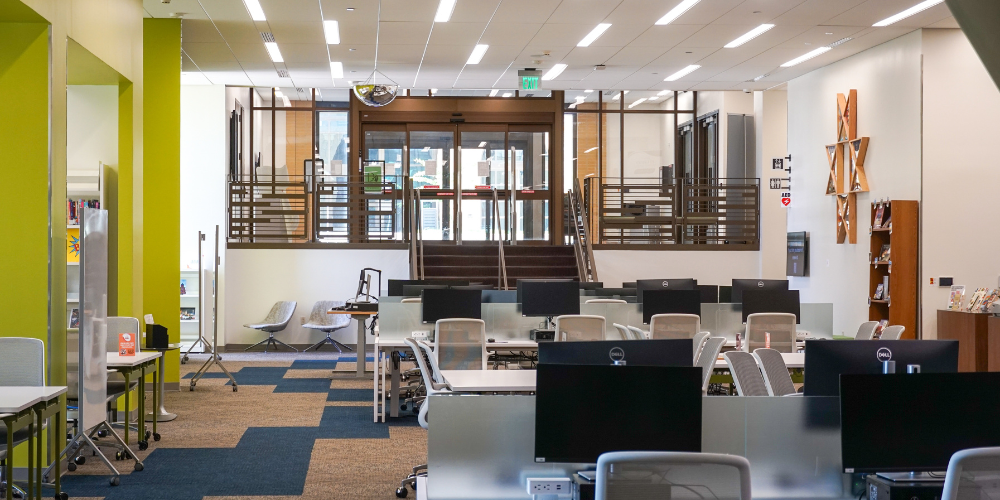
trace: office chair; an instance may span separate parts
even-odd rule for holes
[[[855,340],[872,340],[878,328],[879,322],[877,321],[869,321],[861,324],[855,336]]]
[[[768,391],[762,374],[753,355],[749,353],[741,351],[729,351],[723,354],[723,355],[730,369],[738,395],[743,396],[769,396]]]
[[[616,299],[601,298],[597,299],[589,299],[585,301],[585,304],[598,303],[598,304],[602,303],[607,304],[627,304],[627,301],[620,299]]]
[[[746,340],[743,351],[752,352],[758,348],[769,347],[780,352],[791,353],[796,352],[796,315],[788,313],[760,313],[748,315],[746,325]],[[770,334],[770,346],[767,345],[767,334]]]
[[[634,337],[638,340],[643,340],[648,339],[648,334],[639,328],[630,325],[628,328],[633,334]]]
[[[305,349],[304,352],[311,350],[317,350],[325,344],[329,344],[342,353],[344,348],[353,352],[353,349],[333,339],[331,335],[334,331],[345,328],[350,324],[351,319],[350,315],[344,314],[328,314],[328,311],[346,306],[344,301],[319,301],[315,303],[308,320],[302,327],[319,330],[327,335],[324,339]]]
[[[766,387],[769,396],[778,396],[797,395],[795,388],[780,352],[773,349],[760,348],[756,350],[751,354],[755,359],[762,373]]]
[[[274,338],[274,333],[285,329],[292,317],[297,305],[296,301],[280,301],[275,303],[266,317],[258,323],[245,324],[244,327],[263,331],[268,333],[268,337],[264,340],[245,349],[247,351],[265,343],[264,351],[266,354],[268,346],[277,349],[277,344],[281,345],[298,352],[298,349],[290,346]]]
[[[694,366],[702,368],[703,374],[702,392],[705,393],[707,392],[711,377],[714,371],[716,361],[720,352],[726,341],[726,337],[710,337],[705,341],[705,345],[700,352],[696,362]]]
[[[418,423],[423,429],[428,429],[428,399],[431,395],[450,392],[446,384],[435,382],[431,365],[433,355],[428,346],[422,343],[418,344],[413,338],[407,338],[403,341],[414,353],[426,391],[426,395],[421,404],[418,414]],[[416,478],[427,474],[427,464],[422,464],[412,468],[412,473],[402,480],[395,494],[399,498],[405,498],[408,494],[407,487],[416,491]]]
[[[477,319],[440,319],[435,324],[434,355],[438,370],[486,370],[487,363],[485,321]]]
[[[697,360],[704,344],[706,339],[710,336],[710,332],[700,332],[695,334],[692,338],[693,354],[693,360]]]
[[[129,428],[138,432],[138,427],[129,424],[126,411],[126,422],[118,423],[117,405],[113,404],[128,391],[135,389],[138,385],[138,377],[130,381],[127,387],[123,375],[114,370],[108,369],[106,388],[108,414],[112,417],[108,421],[121,426],[129,425]],[[126,333],[135,335],[136,344],[136,353],[140,352],[141,345],[140,338],[140,323],[137,318],[125,317],[108,317],[106,321],[107,329],[106,348],[109,353],[119,353],[119,334]]]
[[[44,386],[44,343],[40,339],[13,337],[0,337],[0,386]],[[13,459],[11,451],[7,449],[8,439],[6,426],[0,425],[0,492],[5,491],[8,481],[14,483],[13,479],[5,476],[6,467],[2,467],[7,461]],[[14,432],[12,439],[14,447],[30,439],[30,431],[25,428]],[[20,495],[20,498],[28,498],[27,494],[16,485],[12,484],[12,490]]]
[[[421,298],[419,297],[410,297],[406,298],[402,298],[401,303],[421,303]]]
[[[991,499],[1000,497],[1000,447],[990,447],[988,448],[976,448],[961,450],[952,455],[949,461],[943,487],[941,500],[976,499]]]
[[[613,326],[618,332],[622,339],[623,340],[635,340],[633,333],[625,326],[614,322]]]
[[[624,451],[605,453],[598,458],[595,491],[595,500],[651,500],[695,498],[751,500],[751,484],[750,465],[747,459],[741,456],[709,453]]]
[[[649,322],[651,339],[678,339],[693,338],[694,335],[700,332],[700,316],[691,314],[658,314],[652,316]]]
[[[606,319],[602,316],[588,315],[563,315],[555,318],[555,341],[580,341],[605,340]]]
[[[902,335],[905,330],[905,327],[901,325],[892,325],[884,328],[879,338],[881,340],[900,340]]]

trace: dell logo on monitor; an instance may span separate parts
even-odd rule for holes
[[[763,281],[759,281],[757,285],[759,288],[763,288],[765,285]]]
[[[878,348],[876,355],[877,358],[880,362],[892,360],[892,354],[891,350],[885,347]]]
[[[662,283],[662,286],[665,288],[667,288],[669,284],[668,281],[664,280]]]
[[[624,364],[625,353],[623,349],[619,347],[613,347],[609,352],[609,356],[613,363],[614,364]]]

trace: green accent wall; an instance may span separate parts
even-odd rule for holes
[[[181,19],[159,19],[145,18],[143,22],[143,192],[142,228],[143,262],[142,290],[143,311],[132,311],[138,316],[152,314],[156,322],[168,328],[171,343],[180,341],[179,311],[180,307],[180,109]],[[169,351],[166,356],[165,383],[179,383],[179,351]]]

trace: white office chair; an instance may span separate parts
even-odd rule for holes
[[[728,365],[736,387],[738,395],[743,396],[769,396],[768,391],[762,374],[753,355],[749,353],[741,351],[729,351],[723,354]]]
[[[705,393],[707,392],[711,377],[714,371],[716,361],[720,352],[726,341],[726,337],[710,337],[705,341],[705,345],[700,352],[695,365],[703,370],[703,375],[702,392]]]
[[[855,340],[872,340],[878,328],[879,322],[877,321],[869,321],[861,324],[855,336]]]
[[[418,423],[423,429],[428,429],[428,413],[429,397],[435,394],[451,392],[445,383],[439,383],[434,380],[434,372],[431,366],[433,355],[430,347],[425,344],[419,344],[412,338],[405,338],[404,343],[413,351],[423,382],[423,386],[426,390],[426,396],[421,403],[418,415]],[[398,498],[407,497],[406,487],[416,491],[416,477],[421,476],[426,476],[427,464],[422,464],[412,468],[412,473],[402,480],[396,492]]]
[[[788,313],[760,313],[750,314],[747,318],[744,351],[751,352],[758,348],[769,347],[780,352],[791,353],[796,352],[796,315]],[[770,333],[770,346],[767,345],[767,337]]]
[[[648,333],[640,329],[640,328],[629,325],[628,328],[633,334],[635,338],[639,340],[643,340],[648,339]]]
[[[435,323],[434,355],[438,368],[442,370],[486,370],[487,363],[485,321],[477,319],[441,319]]]
[[[796,391],[781,353],[773,349],[760,348],[755,350],[751,355],[754,357],[762,373],[767,391],[769,396],[776,396],[799,395]]]
[[[585,304],[590,304],[594,303],[601,304],[601,303],[606,304],[626,304],[627,301],[620,299],[616,299],[600,298],[598,299],[589,299],[585,301]]]
[[[636,340],[633,334],[628,328],[628,327],[614,322],[613,326],[618,332],[622,339],[623,340]]]
[[[582,341],[605,340],[606,319],[602,316],[586,315],[563,315],[555,318],[555,336],[557,341]]]
[[[881,340],[900,340],[902,335],[905,330],[905,327],[901,325],[892,325],[884,328],[879,338]]]
[[[692,338],[693,356],[693,360],[697,360],[704,344],[706,340],[711,334],[708,332],[700,332],[695,334]]]
[[[268,347],[273,347],[276,349],[278,343],[297,352],[297,349],[274,338],[274,333],[285,329],[292,317],[297,305],[296,301],[279,301],[274,304],[266,317],[258,323],[245,324],[244,327],[263,331],[268,333],[268,337],[260,342],[244,349],[247,351],[265,343],[265,354]]]
[[[421,303],[421,298],[419,297],[410,297],[406,298],[402,298],[401,303]]]
[[[314,350],[318,351],[324,344],[329,344],[342,353],[344,348],[353,352],[353,349],[331,338],[331,336],[334,331],[345,328],[350,325],[351,317],[346,314],[329,314],[329,311],[336,308],[341,308],[345,306],[345,302],[341,301],[319,301],[314,304],[309,319],[301,328],[315,329],[326,334],[325,338],[313,345],[305,349],[304,351]]]
[[[957,500],[961,499],[984,500],[994,499],[1000,497],[1000,447],[990,447],[988,448],[977,448],[961,450],[952,455],[949,461],[945,478],[941,500]]]
[[[750,465],[747,459],[741,456],[709,453],[651,452],[626,451],[605,453],[598,458],[595,491],[595,500],[646,500],[711,498],[718,499],[751,500],[751,486]]]
[[[658,314],[652,316],[649,323],[650,327],[650,339],[677,339],[692,338],[701,331],[700,326],[700,316],[691,314]]]
[[[42,340],[31,338],[9,337],[0,337],[0,386],[44,386],[44,344]],[[13,460],[7,447],[8,439],[6,426],[0,425],[0,464],[5,464],[7,460]],[[12,439],[14,446],[29,440],[30,434],[29,429],[25,428],[14,432]],[[6,491],[7,482],[12,480],[4,476],[7,467],[0,467],[0,492]],[[27,498],[27,494],[15,485],[11,488],[19,494],[21,498]]]

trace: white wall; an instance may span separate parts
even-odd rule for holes
[[[1000,114],[1000,93],[963,33],[957,29],[927,29],[922,32],[924,73],[923,88],[923,169],[924,187],[921,220],[922,285],[921,289],[923,333],[925,338],[936,338],[936,312],[947,305],[949,289],[930,284],[930,277],[955,277],[955,284],[966,285],[967,296],[977,287],[996,287],[1000,266],[997,250],[1000,246],[1000,231],[995,227],[992,206],[1000,180],[1000,171],[997,167],[996,143],[998,139],[996,119]]]
[[[98,161],[108,165],[118,166],[118,87],[114,85],[68,85],[67,90],[67,151],[73,152],[67,158],[67,172],[70,176],[79,171],[98,171]]]
[[[760,278],[760,272],[758,252],[746,251],[682,251],[594,250],[594,256],[597,266],[598,276],[606,287],[620,287],[622,282],[640,279],[673,278],[697,278],[700,284],[730,285],[732,278]]]
[[[870,203],[876,199],[920,200],[921,193],[921,33],[916,31],[807,74],[788,83],[788,150],[795,162],[791,177],[793,189],[793,206],[788,211],[788,231],[808,231],[810,238],[810,277],[791,278],[791,288],[801,290],[802,302],[832,302],[834,306],[834,334],[853,334],[859,324],[868,318],[867,304]],[[824,146],[836,141],[836,94],[858,90],[858,135],[872,137],[865,165],[871,192],[858,194],[858,241],[856,245],[836,244],[836,197],[824,195],[829,171]],[[953,97],[953,92],[944,92],[934,97],[947,104]]]
[[[197,270],[198,256],[197,232],[208,234],[206,251],[213,245],[215,226],[219,224],[223,237],[226,230],[226,187],[227,175],[226,154],[227,150],[226,137],[227,119],[226,114],[225,85],[182,85],[181,90],[181,149],[180,153],[181,205],[181,269]]]
[[[780,170],[772,170],[771,158],[787,156],[787,92],[782,90],[753,92],[754,101],[756,169],[760,182],[761,205],[760,209],[761,225],[760,235],[761,241],[761,277],[768,279],[786,279],[787,220],[787,209],[779,203],[782,190],[773,190],[768,187],[771,177],[786,178],[787,172]]]
[[[287,329],[275,336],[284,342],[292,344],[313,344],[326,336],[318,331],[301,329],[303,318],[307,319],[315,302],[321,300],[345,300],[354,298],[361,269],[370,267],[382,270],[382,291],[386,291],[387,279],[409,279],[408,250],[252,249],[228,249],[227,254],[225,310],[225,336],[227,344],[253,344],[265,338],[262,333],[242,326],[263,319],[274,303],[283,300],[293,300],[297,302],[295,314]],[[333,338],[349,345],[356,344],[357,324],[352,321],[351,325],[334,333]]]

